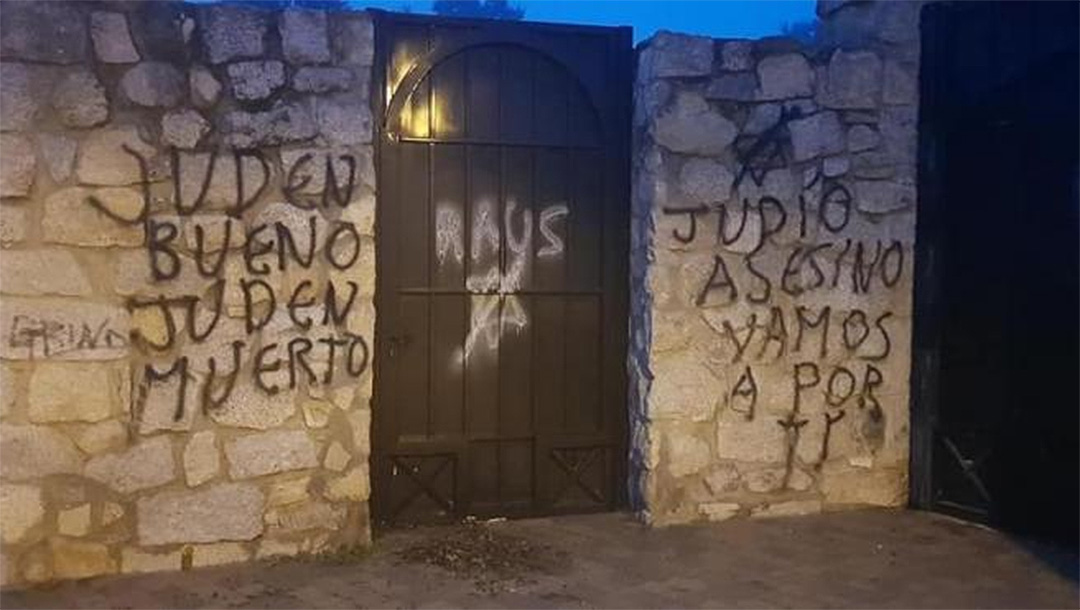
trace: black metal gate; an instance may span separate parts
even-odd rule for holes
[[[527,515],[612,509],[622,501],[625,476],[625,365],[629,245],[629,128],[631,37],[629,29],[450,19],[380,12],[376,20],[376,110],[381,113],[378,147],[378,312],[373,461],[374,511],[379,522],[431,521],[468,515]]]
[[[1076,546],[1078,506],[1078,430],[1080,423],[1078,320],[1080,305],[1078,166],[1078,17],[1077,3],[996,3],[938,3],[924,9],[923,24],[920,179],[916,268],[916,302],[913,386],[912,500],[916,505],[956,513],[1029,534],[1049,536]]]

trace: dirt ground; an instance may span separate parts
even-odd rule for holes
[[[872,510],[767,520],[739,520],[710,525],[647,529],[622,513],[399,530],[384,533],[367,556],[348,554],[313,560],[255,564],[140,576],[108,577],[36,590],[4,592],[0,597],[0,607],[60,608],[216,608],[651,607],[785,607],[994,608],[1079,607],[1076,557],[1017,542],[1003,534],[933,514],[905,511]]]

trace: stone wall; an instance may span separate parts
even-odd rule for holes
[[[369,542],[367,503],[374,281],[372,123],[368,98],[374,38],[369,16],[154,2],[4,2],[0,6],[0,151],[0,374],[0,437],[3,583],[29,583],[102,574],[169,570]]]
[[[906,2],[821,2],[817,41],[809,46],[789,39],[719,40],[661,32],[641,47],[635,93],[631,368],[631,496],[650,522],[660,524],[725,519],[735,515],[782,515],[814,512],[841,505],[902,505],[907,498],[908,394],[914,235],[919,4]]]

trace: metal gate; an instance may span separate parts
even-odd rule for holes
[[[610,510],[622,501],[625,476],[625,372],[629,244],[629,127],[631,36],[629,29],[450,19],[383,13],[376,17],[376,107],[382,114],[378,145],[378,317],[373,450],[374,510],[378,522],[435,521],[469,515],[528,515]]]

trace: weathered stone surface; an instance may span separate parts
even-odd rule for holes
[[[670,418],[685,421],[705,421],[713,415],[717,398],[720,394],[720,385],[708,368],[704,366],[691,354],[687,353],[662,359],[654,364],[654,378],[650,398],[651,418]]]
[[[820,112],[803,119],[790,121],[787,126],[791,137],[794,161],[804,161],[820,156],[832,155],[842,152],[846,149],[845,133],[836,114],[832,112]]]
[[[6,206],[0,206],[0,245],[6,247],[22,241],[26,237],[27,221],[27,211],[24,207]]]
[[[0,55],[6,60],[13,58],[41,62],[66,64],[83,62],[87,56],[87,31],[80,12],[62,3],[42,2],[13,2],[5,5],[3,19],[0,23]]]
[[[273,528],[289,532],[300,531],[317,528],[336,529],[343,521],[346,515],[346,510],[342,507],[334,506],[325,502],[306,502],[267,510],[264,519],[267,525]]]
[[[88,202],[87,197],[92,195],[112,209],[128,209],[142,206],[141,198],[136,191],[125,189],[90,189],[71,187],[54,192],[45,200],[42,227],[43,239],[49,243],[83,246],[140,246],[143,241],[143,229],[141,225],[122,224],[107,216]]]
[[[737,135],[737,128],[733,123],[711,108],[702,96],[688,92],[679,94],[673,106],[662,113],[656,120],[652,128],[653,139],[660,145],[674,152],[703,155],[720,155],[734,140]]]
[[[679,183],[680,190],[695,202],[706,203],[714,203],[727,201],[730,197],[734,177],[730,170],[720,163],[711,160],[694,158],[686,162],[680,170]]]
[[[713,60],[713,40],[708,37],[687,35],[661,30],[654,35],[645,48],[641,55],[639,68],[645,79],[660,78],[704,76],[711,72]]]
[[[786,441],[784,432],[774,418],[759,417],[751,421],[718,421],[717,428],[716,453],[719,459],[729,459],[749,462],[770,463],[782,462],[786,453]]]
[[[268,98],[277,90],[285,85],[285,75],[284,64],[279,61],[246,61],[229,64],[227,68],[230,84],[233,95],[236,99],[250,101]]]
[[[720,48],[720,68],[727,71],[741,71],[753,69],[753,59],[752,54],[753,46],[751,41],[747,40],[731,40],[723,43]]]
[[[882,78],[882,64],[877,55],[869,51],[859,51],[847,52],[838,49],[832,56],[826,71],[824,81],[821,85],[816,100],[824,107],[848,109],[875,108],[881,96]]]
[[[822,174],[826,177],[837,177],[847,173],[851,165],[850,158],[846,156],[825,157],[822,164]]]
[[[821,512],[822,502],[819,500],[795,500],[791,501],[767,504],[752,510],[751,515],[755,517],[782,517],[795,516],[809,514],[815,514]]]
[[[21,561],[22,565],[22,576],[25,581],[31,583],[43,583],[53,579],[53,573],[48,549],[40,546],[31,549]]]
[[[275,481],[267,487],[267,498],[266,502],[268,507],[283,506],[303,501],[309,499],[308,487],[311,481],[311,476],[304,476],[304,477],[282,481]]]
[[[95,11],[90,14],[90,31],[95,51],[99,60],[105,63],[131,63],[139,61],[140,57],[132,41],[125,14],[116,12]]]
[[[367,456],[370,452],[370,441],[371,411],[366,408],[362,408],[349,413],[348,418],[353,441],[353,450],[356,455]]]
[[[328,62],[331,58],[328,37],[326,13],[321,11],[297,10],[285,10],[279,17],[279,29],[282,40],[282,49],[287,60],[295,64]]]
[[[70,540],[62,538],[51,538],[48,543],[52,554],[54,574],[59,579],[80,579],[117,572],[116,562],[110,555],[108,546],[100,543]]]
[[[81,456],[71,441],[61,433],[44,426],[6,424],[0,427],[0,461],[3,465],[1,473],[4,479],[19,481],[48,476],[54,474],[78,474],[81,469]]]
[[[755,100],[757,96],[757,80],[752,72],[733,74],[723,74],[713,79],[706,89],[705,96],[710,99],[737,101],[747,102]]]
[[[228,113],[222,118],[219,130],[225,134],[226,143],[230,146],[241,148],[248,148],[263,145],[273,145],[310,139],[320,132],[310,111],[304,105],[280,103],[269,110],[260,112],[235,111]]]
[[[96,126],[105,122],[109,115],[109,107],[104,87],[90,70],[81,69],[66,74],[57,84],[53,92],[52,104],[63,125],[79,128]]]
[[[373,138],[373,123],[369,104],[351,95],[341,94],[333,97],[324,97],[316,99],[316,120],[319,132],[330,144],[346,146],[371,143]]]
[[[19,399],[21,380],[25,375],[16,370],[13,366],[7,363],[0,362],[0,388],[4,388],[0,393],[0,417],[5,419],[10,415],[17,404]]]
[[[130,148],[145,159],[152,159],[157,151],[141,138],[136,128],[132,127],[103,128],[92,132],[82,143],[76,169],[76,175],[81,183],[95,185],[127,185],[139,183],[142,178],[137,158],[123,150],[124,145]]]
[[[367,13],[357,14],[336,14],[331,24],[335,34],[333,39],[335,54],[341,63],[354,65],[369,66],[373,64],[374,54],[374,30],[371,18]]]
[[[40,106],[40,98],[38,94],[31,86],[31,68],[24,64],[5,62],[0,64],[0,127],[3,131],[16,130],[25,130],[32,125]]]
[[[201,16],[202,41],[209,60],[213,65],[232,60],[258,57],[264,53],[264,40],[268,31],[266,13],[254,9],[223,5],[207,7]]]
[[[905,67],[898,62],[888,60],[884,63],[882,99],[884,103],[892,105],[901,104],[915,104],[918,100],[918,85],[914,70]]]
[[[326,453],[323,463],[323,467],[340,473],[348,464],[351,458],[350,453],[338,442],[336,441],[331,444]]]
[[[36,166],[36,159],[33,146],[29,138],[20,135],[8,134],[0,134],[0,197],[22,197],[28,195],[34,182]]]
[[[156,545],[178,543],[214,542],[224,540],[250,540],[262,533],[262,514],[265,498],[256,486],[249,484],[227,483],[191,491],[167,491],[141,499],[136,503],[137,530],[139,543],[143,545]]]
[[[316,446],[303,430],[281,430],[245,435],[228,442],[224,447],[229,467],[229,476],[234,479],[243,479],[275,473],[316,467],[318,463]]]
[[[879,134],[872,128],[863,124],[856,124],[849,128],[847,134],[848,152],[859,152],[872,149],[877,146],[880,140]]]
[[[115,451],[126,445],[128,441],[128,434],[126,426],[118,420],[113,419],[97,423],[87,427],[83,432],[75,437],[75,442],[79,449],[92,456],[108,451]]]
[[[41,489],[35,486],[26,485],[4,484],[0,486],[0,513],[4,514],[0,522],[0,534],[4,543],[9,544],[20,542],[30,531],[41,523],[45,512]]]
[[[46,295],[89,296],[92,291],[90,283],[72,252],[61,250],[43,249],[41,250],[13,250],[5,253],[0,259],[0,291],[6,294],[29,295]]]
[[[208,108],[214,105],[220,97],[222,86],[209,70],[201,66],[193,66],[189,73],[189,86],[191,93],[192,102],[199,108]]]
[[[216,445],[214,431],[202,431],[193,435],[186,445],[183,456],[183,460],[187,485],[193,487],[200,485],[216,476],[220,469],[220,462],[219,455]]]
[[[754,105],[751,109],[747,120],[742,129],[744,134],[755,135],[760,134],[777,124],[781,116],[782,105],[773,103],[767,103]]]
[[[90,532],[91,520],[91,506],[88,502],[70,509],[59,511],[57,521],[58,532],[62,535],[77,537],[84,536]]]
[[[329,482],[327,486],[325,494],[327,498],[333,501],[354,501],[358,502],[367,500],[370,494],[369,474],[366,465],[362,465],[353,468],[345,475]]]
[[[774,55],[766,57],[759,62],[757,68],[758,79],[760,84],[758,99],[764,101],[813,96],[814,73],[804,55],[793,53],[780,55]]]
[[[77,151],[77,141],[64,135],[42,133],[36,135],[39,150],[51,177],[55,182],[60,183],[65,181],[71,176]]]
[[[699,514],[703,517],[710,521],[716,522],[723,521],[735,516],[740,511],[740,505],[735,503],[714,502],[699,504]]]
[[[250,553],[242,544],[230,542],[195,546],[192,558],[192,567],[206,567],[247,561],[250,557]]]
[[[179,103],[183,98],[185,91],[184,77],[181,72],[171,64],[157,61],[147,61],[138,64],[127,71],[121,80],[120,87],[126,98],[136,104],[149,107],[170,107]]]
[[[129,316],[122,306],[57,298],[35,298],[5,297],[4,302],[3,317],[0,321],[0,358],[17,360],[36,359],[67,360],[111,360],[126,357],[128,353]]]
[[[236,387],[223,407],[211,412],[211,417],[217,424],[262,430],[278,427],[293,415],[296,409],[292,395],[288,392],[279,392],[271,397],[251,383],[238,382]]]
[[[334,406],[330,401],[315,399],[303,401],[301,407],[306,425],[310,428],[322,428],[328,425],[330,413],[334,410]]]
[[[728,464],[723,464],[716,467],[705,477],[704,481],[707,488],[713,495],[717,495],[739,491],[740,479],[740,474],[738,470],[735,466]]]
[[[140,442],[124,452],[101,455],[90,460],[86,467],[86,476],[102,482],[121,493],[129,493],[163,485],[175,479],[177,474],[171,443],[168,437],[160,436]]]
[[[44,362],[37,365],[30,379],[28,400],[30,420],[36,423],[69,422],[79,421],[88,422],[97,422],[108,418],[114,410],[120,410],[129,392],[128,366],[121,365],[76,363]]]
[[[125,512],[123,506],[114,502],[106,502],[101,509],[101,514],[100,518],[102,526],[106,527],[116,522],[124,516]]]
[[[664,428],[663,433],[662,447],[666,457],[664,464],[671,475],[675,477],[680,477],[697,473],[706,467],[711,461],[711,451],[708,442],[693,435],[693,433],[680,427],[674,429]]]
[[[857,208],[862,211],[877,214],[883,214],[905,209],[912,207],[916,200],[916,191],[913,184],[894,181],[876,180],[872,181],[859,181],[855,183],[854,194]]]
[[[191,108],[178,111],[166,113],[163,117],[161,123],[163,140],[168,144],[177,148],[186,149],[195,148],[202,137],[210,131],[211,125],[203,116]]]
[[[261,540],[256,553],[256,559],[258,560],[286,556],[292,556],[297,555],[301,549],[299,542],[270,539]]]
[[[293,77],[292,85],[295,90],[303,92],[323,93],[337,91],[346,91],[352,86],[353,78],[353,72],[345,68],[327,67],[316,67],[306,66],[297,70]]]
[[[145,552],[137,548],[126,547],[121,550],[121,572],[126,574],[131,573],[143,573],[180,570],[182,566],[182,549],[177,549],[171,552],[159,553]]]
[[[181,383],[179,375],[170,375],[163,379],[152,381],[144,375],[137,385],[146,389],[145,394],[140,394],[135,410],[138,414],[138,430],[140,434],[147,435],[163,430],[180,431],[190,430],[194,422],[195,415],[199,408],[199,393],[193,390],[190,381],[184,396],[182,411],[179,402]],[[132,331],[143,332],[147,330],[144,326],[137,326],[136,322],[143,316],[132,315]],[[167,367],[159,367],[159,371],[163,374],[167,371]],[[143,336],[150,341],[155,341],[154,337]]]

